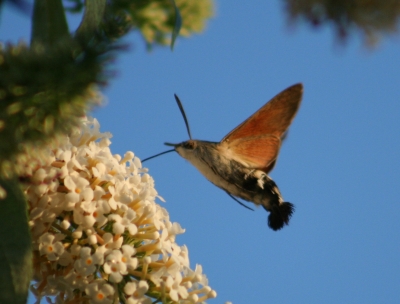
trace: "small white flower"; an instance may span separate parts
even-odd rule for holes
[[[119,161],[120,164],[124,164],[123,163],[131,161],[134,157],[134,153],[130,151],[129,151],[125,153],[124,158]]]
[[[81,247],[82,248],[80,245],[76,244],[72,244],[70,248],[70,251],[73,256],[79,256],[81,251]]]
[[[88,202],[92,202],[92,201],[94,197],[94,191],[89,187],[87,187],[82,190],[81,194],[83,201]]]
[[[93,276],[85,276],[77,272],[73,269],[66,275],[65,274],[64,280],[67,286],[67,288],[69,288],[73,290],[78,289],[85,290],[85,289],[89,283],[89,282],[93,280]]]
[[[114,236],[110,233],[105,233],[103,236],[104,244],[106,249],[108,250],[117,249],[121,248],[123,240],[123,239],[124,238],[120,237],[115,240],[114,241]]]
[[[91,248],[89,247],[83,247],[80,251],[80,259],[76,260],[74,266],[74,267],[76,271],[84,276],[87,276],[94,273],[97,269],[97,265],[102,264],[103,262],[103,255],[98,253],[97,252],[92,255],[91,254]]]
[[[97,281],[95,282],[90,284],[86,287],[85,291],[88,295],[93,303],[98,304],[96,303],[107,304],[111,304],[113,301],[112,297],[115,291],[113,287],[111,285],[107,284],[106,284],[102,281]]]
[[[72,233],[72,237],[76,239],[80,239],[82,237],[83,231],[82,232],[83,228],[80,226]]]
[[[127,296],[129,296],[126,302],[128,304],[148,304],[152,303],[151,299],[145,297],[145,293],[148,291],[149,287],[147,282],[142,280],[138,282],[135,281],[127,283],[124,288],[124,291]]]
[[[64,181],[64,185],[72,192],[74,192],[80,194],[85,188],[89,186],[89,181],[79,176],[73,176],[69,175],[65,177]]]
[[[106,262],[103,266],[105,274],[109,274],[111,283],[112,282],[119,283],[122,279],[122,275],[128,274],[127,269],[127,265],[122,260],[123,256],[120,250],[113,250],[106,258]]]
[[[60,225],[64,230],[65,228],[65,230],[69,228],[71,224],[68,220],[63,220]]]
[[[127,265],[128,269],[133,270],[137,268],[138,264],[138,259],[134,257],[132,257],[135,253],[136,252],[132,245],[123,245],[122,247],[122,251],[123,253],[121,259],[121,261]]]
[[[76,203],[80,202],[79,201],[79,194],[78,194],[74,192],[70,192],[65,195],[64,202],[63,202],[64,204],[63,209],[66,211],[70,211],[74,210]]]
[[[116,234],[122,234],[127,228],[131,235],[135,235],[138,231],[137,226],[131,221],[133,220],[135,216],[135,212],[131,209],[127,209],[123,217],[117,214],[113,214],[109,215],[108,219],[111,221],[114,221],[113,228],[113,232]]]
[[[50,261],[54,261],[58,260],[61,255],[63,254],[64,250],[64,248],[61,242],[57,241],[56,237],[53,235],[49,233],[44,233],[39,239],[39,250],[41,255],[46,255],[48,260]]]
[[[40,183],[44,181],[44,180],[47,176],[47,173],[45,169],[41,168],[40,168],[33,174],[32,179],[32,181],[36,183]]]
[[[168,232],[170,236],[174,236],[179,234],[183,234],[185,231],[186,230],[182,228],[179,223],[175,222],[174,222],[170,228],[169,227]]]
[[[92,234],[93,235],[89,235],[87,239],[88,243],[91,245],[97,244],[97,239],[96,235]]]
[[[177,301],[181,298],[181,299],[185,299],[189,296],[187,289],[183,286],[181,285],[182,281],[182,277],[180,273],[181,272],[177,272],[174,279],[171,275],[168,277],[166,281],[166,286],[170,289],[169,294],[172,300]]]
[[[65,267],[66,266],[70,265],[74,261],[71,254],[67,251],[64,251],[60,256],[58,260],[58,264]]]

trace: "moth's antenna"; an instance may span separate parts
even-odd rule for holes
[[[142,163],[153,158],[157,157],[161,155],[175,151],[175,149],[170,149],[172,150],[168,150],[157,154],[150,157],[146,158],[140,161],[142,162]]]
[[[181,102],[177,95],[175,93],[174,95],[175,99],[177,103],[182,115],[185,122],[188,133],[190,139],[192,139],[192,138],[188,122],[186,115]]]

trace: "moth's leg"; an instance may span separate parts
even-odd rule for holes
[[[250,210],[254,211],[255,210],[245,205],[233,196],[228,192],[226,192],[231,198],[244,207]]]

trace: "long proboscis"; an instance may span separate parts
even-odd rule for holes
[[[179,98],[175,93],[174,96],[179,108],[184,120],[187,130],[190,140],[192,138],[188,121],[182,104]],[[150,157],[146,158],[141,161],[142,163],[146,161],[162,155],[165,154],[175,151],[175,149],[171,149],[157,154]],[[165,144],[165,145],[170,146],[176,146],[176,144],[166,143]]]
[[[188,134],[190,139],[193,139],[192,138],[188,121],[182,104],[179,98],[175,93],[174,96],[177,103],[183,117],[187,130]]]
[[[172,150],[168,150],[157,154],[150,157],[146,158],[140,161],[142,162],[142,163],[146,161],[162,155],[165,154],[175,151],[175,149],[170,149]]]

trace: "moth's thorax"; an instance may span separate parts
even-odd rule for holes
[[[175,149],[178,153],[181,156],[189,161],[204,174],[198,167],[203,165],[205,160],[208,164],[213,163],[217,164],[218,163],[228,165],[234,160],[245,168],[250,169],[250,165],[236,156],[229,148],[228,146],[223,143],[195,140],[188,140],[175,147]]]
[[[256,204],[257,205],[263,205],[267,210],[271,210],[271,204],[279,204],[283,201],[278,188],[271,178],[268,177],[263,171],[250,168],[244,163],[235,160],[227,149],[219,143],[193,140],[189,140],[178,145],[175,148],[179,155],[186,159],[193,165],[210,181],[217,186],[233,195]]]

